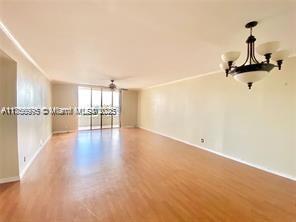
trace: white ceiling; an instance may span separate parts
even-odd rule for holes
[[[141,88],[150,86],[218,70],[221,52],[232,50],[242,50],[242,57],[245,57],[245,40],[249,32],[244,28],[245,23],[252,20],[259,20],[259,25],[254,31],[258,43],[274,40],[281,40],[283,46],[295,53],[296,25],[296,1],[272,0],[220,0],[197,1],[177,0],[85,0],[78,1],[63,0],[44,0],[40,1],[18,0],[0,0],[0,19],[51,80],[98,85],[105,85],[111,77],[118,79],[117,83],[122,87],[129,88]]]

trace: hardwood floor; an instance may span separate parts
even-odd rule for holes
[[[40,154],[28,171],[21,183],[11,183],[0,186],[0,222],[42,222],[47,221],[54,222],[81,221],[85,222],[96,221],[112,222],[117,221],[123,222],[162,221],[168,222],[181,221],[191,222],[196,221],[229,221],[237,222],[274,221],[278,222],[291,221],[296,221],[296,185],[293,181],[276,176],[218,156],[173,140],[139,129],[117,129],[111,130],[84,131],[77,133],[55,135]]]

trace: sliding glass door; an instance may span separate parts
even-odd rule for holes
[[[92,93],[92,105],[91,105],[95,110],[99,110],[102,104],[101,105],[102,97],[102,93],[100,88],[93,88],[91,89]],[[91,128],[94,129],[101,129],[101,117],[100,113],[95,113],[91,115]]]
[[[91,107],[91,88],[85,87],[79,87],[78,90],[78,103],[79,109],[84,110],[85,110]],[[84,113],[78,116],[78,122],[79,130],[90,130],[91,128],[91,115],[86,115],[88,114]]]
[[[113,91],[113,100],[112,105],[115,110],[116,110],[115,115],[112,115],[112,127],[120,127],[120,100],[121,102],[120,97],[120,91],[116,90],[118,91]]]
[[[86,112],[83,114],[79,115],[79,130],[101,129],[112,128],[116,128],[120,127],[120,90],[112,90],[108,88],[88,87],[78,87],[78,104],[80,109],[87,109],[92,111],[90,112]]]
[[[102,90],[102,98],[103,98],[102,102],[102,106],[104,110],[104,112],[102,116],[102,128],[112,128],[112,120],[111,122],[112,117],[111,112],[110,112],[112,108],[112,93],[111,89],[107,88],[103,89]]]

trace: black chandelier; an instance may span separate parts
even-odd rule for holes
[[[277,51],[279,48],[279,41],[268,42],[258,46],[256,49],[257,53],[265,57],[265,61],[260,62],[256,59],[255,54],[255,44],[256,38],[252,34],[252,30],[258,23],[257,21],[253,21],[246,24],[245,27],[250,30],[250,36],[246,39],[247,47],[247,57],[244,63],[240,66],[235,66],[234,63],[240,56],[240,52],[234,51],[224,53],[221,57],[223,61],[220,65],[221,69],[225,70],[226,78],[230,74],[237,80],[241,82],[246,83],[251,90],[253,83],[262,79],[276,66],[280,71],[284,59],[288,58],[289,52],[286,50],[281,50]],[[276,62],[277,65],[270,63],[270,59]]]

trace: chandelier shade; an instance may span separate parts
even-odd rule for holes
[[[249,84],[247,83],[253,83],[258,81],[262,79],[267,76],[269,72],[265,71],[252,71],[250,72],[244,73],[236,75],[234,75],[234,79],[243,83]]]
[[[237,60],[239,58],[240,54],[240,52],[236,51],[231,51],[227,52],[221,55],[222,60],[227,63],[229,62],[233,62]]]
[[[263,55],[271,54],[275,52],[277,51],[275,50],[278,50],[280,46],[280,42],[276,41],[271,41],[273,42],[267,42],[260,45],[256,48],[256,52],[259,54],[265,56]]]
[[[221,64],[219,65],[222,70],[230,69],[229,68],[228,63],[224,62],[221,62],[223,63],[219,63]]]
[[[266,60],[259,62],[255,55],[255,43],[256,39],[252,32],[253,27],[254,27],[259,23],[255,21],[251,22],[247,23],[245,27],[250,30],[250,34],[246,40],[247,46],[247,56],[244,63],[239,66],[235,66],[234,63],[240,56],[240,52],[236,51],[230,51],[222,54],[221,58],[223,62],[219,65],[221,69],[225,70],[226,76],[227,78],[230,73],[236,80],[247,84],[249,89],[251,89],[253,84],[254,83],[264,78],[272,69],[276,67],[280,70],[284,59],[288,57],[289,53],[287,50],[283,50],[277,51],[280,46],[280,42],[276,41],[267,42],[258,46],[256,49],[257,53],[264,56]],[[269,63],[271,58],[276,64]]]
[[[289,55],[289,51],[287,50],[282,50],[278,51],[273,54],[272,54],[271,58],[272,60],[277,62],[278,61],[287,59]]]

